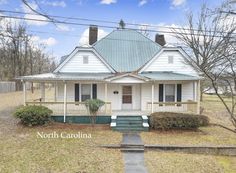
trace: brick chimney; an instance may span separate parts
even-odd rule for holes
[[[155,38],[155,42],[162,46],[164,46],[166,43],[164,36],[165,35],[162,35],[156,34]]]
[[[94,44],[97,40],[98,34],[98,27],[95,25],[91,25],[89,28],[89,45],[90,45]]]

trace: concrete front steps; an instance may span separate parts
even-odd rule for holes
[[[126,132],[135,131],[147,131],[149,130],[148,117],[143,115],[144,116],[132,116],[118,115],[116,116],[112,116],[111,119],[111,123],[110,125],[113,130],[118,131]]]

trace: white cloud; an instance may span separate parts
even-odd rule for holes
[[[47,38],[49,39],[43,39],[42,42],[47,45],[49,46],[53,46],[53,45],[57,44],[57,42],[55,38],[51,37]]]
[[[47,46],[55,46],[53,45],[57,44],[57,42],[55,38],[51,37],[44,39],[43,39],[38,36],[32,36],[31,41],[32,41],[32,45],[33,44],[39,43],[37,44],[43,44]]]
[[[145,5],[148,1],[146,0],[140,0],[139,2],[139,6],[141,6]]]
[[[39,26],[46,25],[49,23],[46,21],[40,21],[41,20],[47,20],[47,18],[41,15],[39,15],[33,12],[30,8],[23,4],[21,5],[23,6],[21,6],[24,12],[29,13],[33,13],[31,14],[27,14],[23,17],[25,18],[34,19],[32,20],[26,20],[26,23],[30,25],[35,25]],[[29,5],[30,5],[32,9],[37,10],[38,10],[38,5],[34,3],[29,3]],[[38,21],[36,20],[40,20]]]
[[[35,14],[27,14],[23,17],[25,18],[32,19],[34,20],[26,20],[26,23],[29,25],[34,25],[41,26],[46,25],[49,23],[43,20],[47,20],[47,18],[43,16]],[[44,21],[41,21],[42,20]]]
[[[79,46],[88,46],[89,44],[89,28],[87,28],[82,34],[80,39],[79,42]],[[98,40],[102,39],[104,37],[108,34],[107,32],[101,29],[98,29]]]
[[[175,7],[183,5],[186,1],[187,0],[172,0],[172,5]]]
[[[43,0],[42,2],[41,0],[41,4],[55,7],[66,7],[66,3],[63,1],[47,1]]]
[[[60,25],[55,25],[57,26],[56,29],[56,30],[65,32],[69,31],[73,31],[74,29],[69,27],[69,26],[62,24],[58,24]]]
[[[116,0],[101,0],[100,3],[103,4],[110,5],[108,4],[116,3],[118,1]]]

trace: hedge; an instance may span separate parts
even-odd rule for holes
[[[29,105],[31,106],[24,106],[19,108],[14,112],[14,116],[20,119],[21,123],[27,126],[43,125],[50,121],[51,115],[53,113],[52,110],[48,109],[47,107],[43,106]]]
[[[197,129],[197,128],[202,126],[206,126],[209,124],[209,120],[207,116],[194,114],[189,113],[185,113],[167,112],[155,112],[157,113],[152,113],[150,117],[150,127],[154,129],[161,129],[165,130],[172,129]]]

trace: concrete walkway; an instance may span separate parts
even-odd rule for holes
[[[147,170],[145,166],[144,155],[144,153],[139,151],[140,152],[137,152],[133,151],[131,152],[127,151],[129,152],[124,152],[123,155],[125,163],[125,173],[147,173]],[[132,145],[132,148],[133,146],[135,150],[135,146],[136,144],[139,148],[141,144],[142,146],[143,144],[143,142],[139,134],[137,133],[124,133],[123,136],[122,145]]]
[[[144,145],[144,144],[139,134],[134,132],[133,133],[129,132],[131,133],[123,133],[122,145],[125,144],[129,144],[134,145],[132,144],[136,145],[134,144],[139,145]]]

